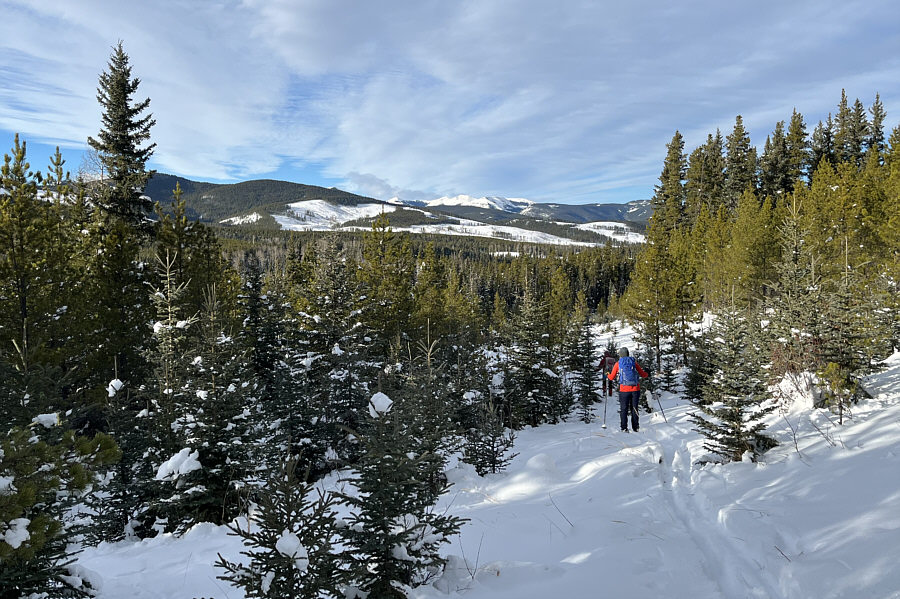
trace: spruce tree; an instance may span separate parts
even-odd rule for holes
[[[506,386],[510,403],[512,428],[520,428],[525,425],[536,426],[547,421],[561,419],[569,409],[563,411],[557,404],[561,391],[559,376],[550,367],[552,363],[552,348],[550,344],[548,329],[548,307],[546,301],[537,297],[537,293],[529,286],[525,293],[510,350],[510,372]]]
[[[793,191],[796,184],[807,176],[810,160],[809,142],[803,116],[794,108],[787,132],[785,142],[788,159],[787,171],[790,184],[789,191]]]
[[[96,153],[103,168],[102,179],[105,185],[95,188],[96,194],[95,201],[105,212],[133,227],[141,227],[152,206],[150,199],[143,195],[143,190],[153,172],[146,170],[146,164],[152,155],[156,144],[143,145],[150,137],[150,128],[156,123],[150,114],[143,115],[149,106],[150,99],[135,101],[134,96],[140,84],[140,79],[133,77],[129,57],[125,52],[121,40],[113,49],[106,70],[100,75],[97,99],[102,108],[102,127],[96,138],[88,137],[88,143]]]
[[[784,128],[784,121],[779,121],[772,135],[766,139],[765,147],[759,162],[759,175],[760,193],[763,198],[770,197],[776,200],[793,190],[794,177],[790,167],[790,156],[788,151],[787,140]]]
[[[576,302],[576,310],[571,322],[566,336],[567,342],[564,346],[564,358],[568,379],[568,387],[578,408],[579,419],[588,424],[593,419],[593,406],[597,401],[601,383],[598,379],[598,370],[595,364],[595,344],[592,327],[583,292],[579,292]]]
[[[715,213],[722,204],[724,200],[725,168],[725,159],[723,154],[724,142],[721,132],[717,130],[716,135],[708,135],[706,143],[692,151],[685,175],[685,222],[689,227],[693,227],[699,217],[700,211],[704,208],[709,212]]]
[[[345,587],[349,581],[348,558],[340,548],[340,529],[335,509],[337,497],[316,488],[314,482],[296,477],[296,461],[289,460],[256,492],[256,503],[245,523],[238,520],[227,525],[231,534],[240,537],[246,549],[242,554],[248,559],[243,563],[230,561],[220,554],[216,566],[226,571],[219,578],[242,590],[245,597],[273,599],[287,597],[309,599],[345,597]]]
[[[497,473],[503,471],[518,454],[508,452],[514,447],[515,433],[504,425],[504,421],[500,411],[489,396],[487,400],[482,401],[477,404],[474,425],[466,431],[463,449],[463,460],[467,463],[472,464],[479,475],[483,476],[488,473]]]
[[[824,162],[833,165],[837,162],[836,146],[834,138],[834,124],[830,112],[824,124],[821,120],[814,129],[812,135],[810,145],[810,162],[808,171],[809,177],[812,180],[815,173]]]
[[[258,456],[251,453],[253,441],[250,434],[250,423],[258,418],[254,395],[256,387],[243,355],[227,330],[222,305],[213,286],[207,290],[203,311],[195,323],[200,332],[188,356],[190,363],[185,372],[184,392],[175,405],[172,427],[176,446],[180,453],[195,454],[200,467],[186,472],[165,468],[157,472],[156,478],[162,484],[161,503],[165,504],[169,530],[182,531],[199,522],[226,523],[236,516],[240,503],[240,489],[251,476]]]
[[[691,415],[691,419],[705,439],[704,447],[727,461],[740,461],[748,451],[753,460],[776,443],[763,433],[765,426],[761,420],[776,407],[767,398],[765,372],[762,367],[765,357],[762,335],[758,320],[752,313],[746,314],[732,306],[717,314],[709,334],[711,373],[704,386],[701,400],[697,405],[699,410]]]
[[[410,588],[420,585],[438,576],[445,561],[438,550],[460,527],[462,522],[459,518],[435,512],[434,505],[438,496],[447,490],[447,483],[432,489],[430,481],[439,480],[438,471],[444,464],[421,452],[411,425],[418,416],[415,404],[410,405],[401,400],[394,402],[380,392],[369,401],[369,433],[361,438],[362,453],[350,478],[356,492],[342,497],[353,511],[343,532],[353,558],[356,588],[373,597],[406,597]]]
[[[868,128],[865,143],[868,152],[873,153],[881,161],[886,149],[884,127],[884,121],[886,117],[886,112],[883,104],[880,99],[880,95],[876,94],[875,100],[869,110],[871,117],[868,123]]]
[[[732,213],[736,210],[737,204],[741,195],[749,189],[755,192],[757,187],[757,155],[756,148],[752,146],[749,134],[744,127],[741,115],[737,115],[733,132],[726,137],[725,191],[726,205]]]
[[[375,377],[370,354],[373,341],[367,325],[372,308],[355,276],[355,265],[338,245],[333,236],[319,242],[310,281],[303,293],[299,315],[301,328],[286,360],[290,366],[291,376],[280,381],[281,427],[288,436],[291,455],[298,455],[301,449],[307,462],[311,465],[314,475],[354,461],[359,448],[346,429],[357,430],[366,423],[364,417],[369,388]]]

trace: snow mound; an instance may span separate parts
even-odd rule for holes
[[[368,409],[371,417],[376,418],[387,413],[391,409],[393,402],[388,396],[381,392],[374,394],[370,400]]]
[[[172,480],[180,476],[202,468],[199,459],[199,451],[196,450],[191,452],[190,448],[184,448],[161,465],[158,470],[155,479],[158,480]]]

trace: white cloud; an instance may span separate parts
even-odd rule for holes
[[[72,147],[99,128],[99,109],[94,98],[97,74],[104,68],[111,46],[122,38],[155,118],[156,168],[202,179],[250,178],[298,163],[322,165],[324,174],[374,197],[470,194],[520,196],[549,200],[599,201],[649,195],[658,175],[668,140],[680,128],[690,149],[718,127],[727,135],[739,112],[760,147],[777,120],[788,119],[794,106],[804,113],[810,128],[837,103],[842,87],[868,104],[879,90],[891,120],[900,108],[900,62],[895,56],[900,17],[890,1],[846,4],[823,10],[815,0],[791,3],[762,1],[751,10],[738,4],[708,1],[688,4],[442,1],[246,0],[132,2],[46,0],[39,3],[0,1],[0,129]]]

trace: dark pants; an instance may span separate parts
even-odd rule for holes
[[[631,415],[631,424],[634,431],[639,431],[639,423],[638,404],[640,395],[640,391],[619,391],[620,413],[620,422],[622,430],[627,430],[628,419],[627,417],[630,412]]]

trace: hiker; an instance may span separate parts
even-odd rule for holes
[[[619,375],[620,423],[622,432],[628,432],[628,414],[631,413],[631,425],[634,432],[639,431],[639,423],[638,404],[640,393],[640,385],[639,378],[645,378],[649,376],[629,353],[628,349],[624,347],[618,350],[619,359],[615,364],[607,377],[609,381],[614,381],[616,376]]]
[[[613,395],[614,385],[613,381],[607,378],[617,361],[613,353],[610,349],[606,349],[600,363],[603,374],[603,395],[604,397]]]

